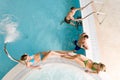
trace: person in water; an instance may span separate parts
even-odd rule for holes
[[[64,19],[65,22],[74,26],[75,26],[77,25],[73,23],[75,22],[79,22],[86,18],[92,14],[95,12],[93,12],[89,14],[83,18],[79,18],[75,19],[74,16],[76,12],[76,11],[85,9],[86,7],[92,3],[94,2],[92,1],[90,2],[86,5],[83,7],[79,8],[71,7],[70,13],[69,11],[67,15]]]
[[[87,40],[89,37],[86,33],[82,33],[79,38],[77,42],[77,40],[74,41],[75,47],[74,51],[76,52],[78,50],[82,48],[86,50],[88,50]]]
[[[93,62],[93,61],[89,59],[85,56],[80,54],[73,55],[67,54],[69,55],[62,55],[62,57],[76,61],[77,63],[86,68],[85,72],[92,73],[97,73],[97,75],[100,71],[104,71],[105,73],[106,70],[106,66],[102,63]]]

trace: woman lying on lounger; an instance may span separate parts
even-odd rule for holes
[[[82,66],[86,68],[87,70],[84,71],[91,73],[99,73],[100,71],[104,71],[105,73],[106,69],[106,68],[104,64],[102,63],[98,63],[94,62],[83,55],[78,54],[74,55],[68,55],[70,54],[66,55],[62,55],[62,57],[69,59],[74,60]]]

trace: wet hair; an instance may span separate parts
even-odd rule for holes
[[[75,9],[75,7],[71,7],[71,10]]]
[[[106,72],[105,66],[106,67],[103,63],[99,63],[101,71],[102,71]]]
[[[84,38],[89,38],[89,36],[88,35],[84,35]]]
[[[26,60],[28,55],[26,54],[25,54],[21,56],[20,60],[25,61]]]

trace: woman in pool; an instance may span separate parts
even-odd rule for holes
[[[99,73],[100,71],[104,71],[105,73],[106,69],[106,68],[104,64],[102,63],[100,63],[94,62],[83,55],[77,54],[75,55],[62,55],[62,57],[69,59],[74,60],[82,66],[86,68],[87,70],[84,71],[91,73]]]

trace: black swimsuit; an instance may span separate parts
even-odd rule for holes
[[[72,20],[67,20],[65,16],[64,21],[69,24],[70,24],[70,21]]]

